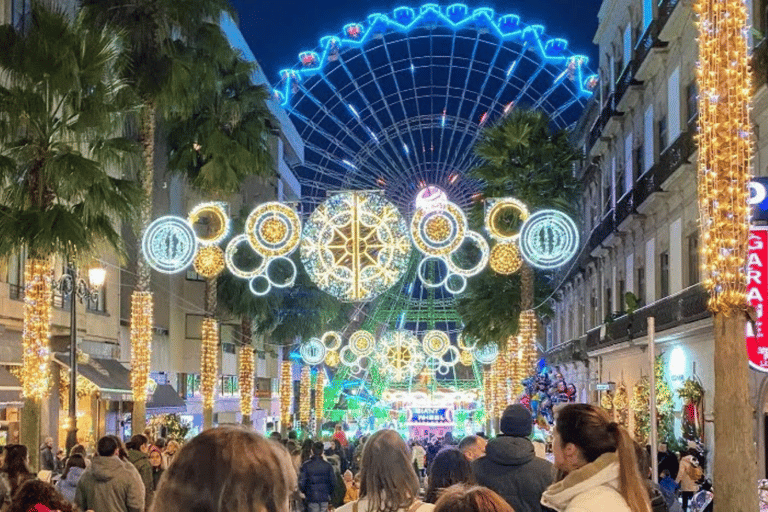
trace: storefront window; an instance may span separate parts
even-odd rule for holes
[[[220,396],[225,397],[229,397],[238,396],[239,392],[239,387],[238,376],[232,375],[225,375],[221,377]]]
[[[186,389],[186,398],[200,397],[200,374],[187,374],[186,379],[187,384]]]

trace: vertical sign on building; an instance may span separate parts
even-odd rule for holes
[[[768,294],[768,276],[766,272],[766,263],[768,263],[768,226],[752,226],[750,231],[749,242],[747,293],[748,304],[755,310],[755,323],[747,322],[746,331],[746,342],[750,366],[759,371],[768,373],[768,331],[763,321],[765,299]]]

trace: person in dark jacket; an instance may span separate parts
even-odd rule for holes
[[[489,441],[486,447],[486,455],[475,460],[471,465],[478,484],[487,487],[502,496],[516,512],[542,512],[541,497],[544,491],[554,481],[554,468],[550,462],[535,456],[533,443],[528,439],[532,431],[532,414],[521,404],[513,404],[505,409],[500,422],[501,435]]]
[[[328,512],[328,505],[335,488],[335,474],[333,468],[330,463],[326,462],[323,458],[324,445],[320,442],[315,442],[312,448],[312,457],[301,466],[299,478],[299,488],[305,496],[308,507],[308,512]]]
[[[56,469],[55,458],[54,454],[52,450],[53,446],[53,437],[47,437],[44,443],[41,448],[40,466],[41,470],[45,470],[53,472]]]
[[[126,446],[128,460],[134,465],[138,472],[144,485],[145,491],[145,508],[149,510],[154,491],[154,483],[152,472],[152,467],[148,458],[149,446],[149,442],[147,437],[141,434],[137,434],[132,437]]]

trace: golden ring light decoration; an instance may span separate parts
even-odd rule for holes
[[[511,275],[518,271],[522,266],[523,260],[516,242],[502,242],[495,245],[490,253],[490,266],[492,270],[499,274],[506,275]]]
[[[193,267],[196,273],[208,279],[211,279],[219,275],[224,269],[226,265],[224,252],[218,246],[212,245],[205,245],[198,250],[193,263]]]
[[[257,206],[249,215],[246,221],[245,232],[251,245],[256,252],[267,258],[285,256],[293,252],[299,245],[301,234],[301,222],[298,214],[294,208],[278,202],[269,202]]]
[[[188,219],[189,223],[193,226],[198,241],[201,245],[206,246],[217,244],[226,238],[230,231],[231,223],[230,219],[227,213],[227,207],[226,203],[218,202],[206,202],[198,205],[189,212]],[[209,233],[205,234],[200,233],[202,227],[206,227]]]
[[[467,226],[467,220],[461,208],[454,203],[446,202],[439,207],[416,209],[410,225],[410,231],[413,242],[419,251],[428,256],[446,256],[456,250],[463,243]]]
[[[486,229],[491,237],[499,243],[517,241],[521,232],[511,233],[505,233],[500,226],[500,216],[505,213],[511,211],[515,212],[522,223],[529,217],[529,212],[527,206],[518,199],[510,197],[504,198],[487,199],[487,208],[485,216],[485,223]]]
[[[334,331],[328,331],[322,335],[321,340],[327,350],[332,351],[338,350],[342,344],[342,337],[338,332]]]
[[[373,334],[367,331],[362,330],[358,330],[351,335],[349,339],[349,348],[352,353],[359,357],[365,357],[371,354],[375,347],[376,342]]]
[[[424,352],[431,357],[440,358],[447,352],[450,346],[450,340],[448,336],[445,332],[437,330],[429,330],[423,335],[422,342]]]

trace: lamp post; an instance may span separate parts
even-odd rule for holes
[[[70,379],[68,408],[69,414],[67,430],[66,447],[67,454],[77,443],[77,390],[76,386],[77,380],[77,320],[76,303],[98,299],[99,289],[103,286],[106,275],[106,270],[100,267],[91,267],[88,272],[88,281],[78,277],[75,265],[71,264],[66,273],[54,284],[54,288],[61,294],[62,298],[69,297],[71,301],[70,338],[70,351],[69,355],[70,369]]]

